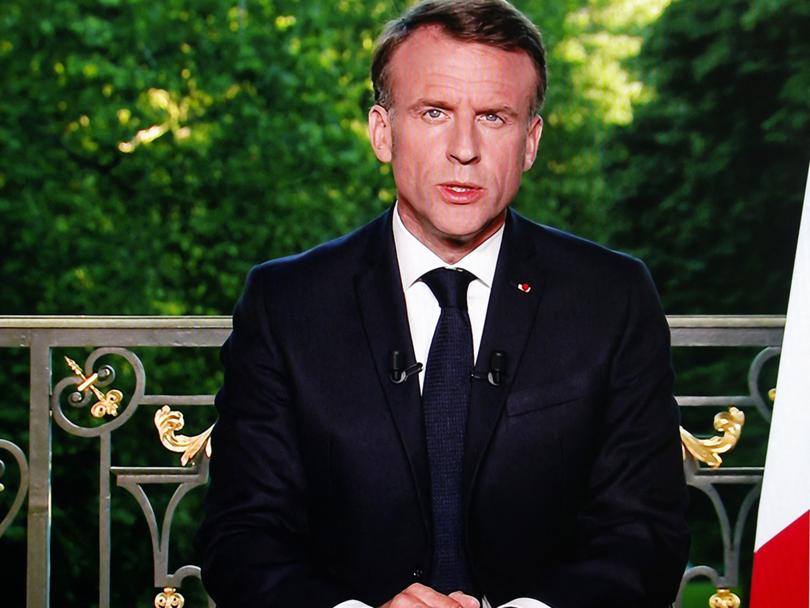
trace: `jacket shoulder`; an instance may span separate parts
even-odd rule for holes
[[[263,282],[270,281],[275,285],[283,284],[291,286],[298,282],[310,284],[327,282],[342,281],[355,273],[359,265],[364,264],[370,250],[373,250],[376,241],[384,238],[386,224],[390,224],[387,213],[345,235],[318,245],[303,252],[279,258],[272,259],[258,264],[251,269],[249,276],[259,276]]]
[[[385,238],[387,228],[388,236],[393,244],[388,213],[384,214],[348,234],[319,245],[301,253],[269,260],[255,265],[248,273],[241,299],[263,301],[268,312],[277,309],[289,315],[302,306],[315,307],[334,304],[353,293],[355,276],[359,269],[368,266],[370,252],[379,251]]]
[[[650,275],[642,260],[628,253],[616,250],[557,228],[537,223],[514,214],[516,227],[531,241],[542,263],[549,271],[571,275],[575,273],[579,278],[595,280],[608,276],[613,281],[623,278],[629,280],[638,279],[639,275]]]

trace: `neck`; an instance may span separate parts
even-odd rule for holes
[[[505,221],[507,211],[506,209],[497,217],[476,232],[470,235],[449,235],[423,226],[415,217],[411,217],[400,204],[398,207],[401,220],[406,229],[418,240],[440,258],[449,265],[453,265],[477,248],[498,231]]]

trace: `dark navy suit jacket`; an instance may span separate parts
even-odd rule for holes
[[[628,608],[666,605],[674,598],[687,556],[686,500],[667,324],[647,269],[637,260],[564,233],[531,223],[509,210],[476,368],[485,377],[492,350],[507,353],[506,379],[499,387],[473,378],[463,472],[465,544],[479,588],[494,606],[518,596],[536,597],[556,608]],[[377,607],[414,581],[427,580],[431,559],[430,485],[419,386],[415,376],[400,385],[390,381],[389,352],[398,349],[414,359],[388,212],[356,232],[297,256],[268,262],[253,268],[235,310],[233,332],[221,350],[226,380],[215,401],[220,416],[212,436],[211,482],[199,541],[203,551],[203,581],[219,606],[329,608],[351,597]],[[527,293],[516,286],[522,282],[532,287]]]

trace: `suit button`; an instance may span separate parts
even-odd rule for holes
[[[416,580],[420,580],[422,579],[424,575],[424,571],[420,568],[415,568],[412,573],[412,577]]]

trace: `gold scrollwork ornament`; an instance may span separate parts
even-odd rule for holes
[[[739,608],[741,603],[741,599],[727,588],[721,588],[709,598],[709,608]]]
[[[194,436],[177,435],[176,432],[184,428],[184,420],[182,412],[170,410],[169,405],[165,405],[155,413],[154,421],[162,444],[170,451],[182,453],[181,462],[183,466],[190,462],[198,453],[204,449],[207,456],[211,457],[211,443],[209,437],[213,428],[213,425],[201,434]]]
[[[118,407],[123,398],[123,393],[116,389],[114,389],[109,391],[105,394],[103,399],[100,400],[91,407],[91,413],[94,417],[101,418],[106,415],[117,416],[118,412]]]
[[[734,406],[730,406],[727,412],[719,412],[714,419],[714,428],[724,434],[706,439],[698,439],[682,427],[680,429],[684,460],[689,452],[696,460],[706,463],[710,468],[717,468],[723,463],[720,454],[730,451],[739,440],[745,420],[745,416],[743,412]]]
[[[163,591],[157,594],[154,601],[155,608],[181,608],[184,606],[185,600],[181,594],[177,592],[176,588],[167,587],[163,589]]]
[[[109,391],[105,394],[94,385],[99,376],[98,373],[94,373],[89,376],[85,375],[81,367],[73,360],[66,356],[64,358],[70,368],[82,381],[77,387],[77,390],[80,394],[89,388],[94,394],[98,401],[90,408],[91,415],[97,418],[102,418],[106,415],[117,416],[118,412],[118,408],[123,399],[123,394],[120,390],[114,389]]]

